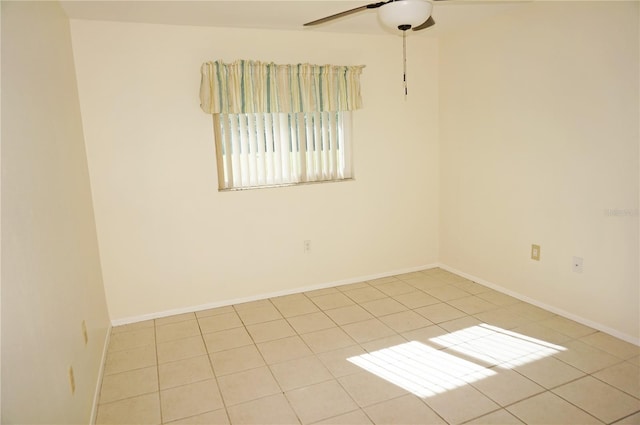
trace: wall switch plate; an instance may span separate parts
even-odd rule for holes
[[[304,253],[307,254],[310,252],[311,248],[311,241],[309,240],[304,240],[303,243]]]
[[[582,273],[583,271],[583,258],[581,257],[576,257],[574,256],[572,260],[572,271],[576,273]]]
[[[531,247],[531,259],[533,260],[540,261],[540,246],[535,244],[532,244]]]

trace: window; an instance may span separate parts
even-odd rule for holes
[[[229,64],[219,60],[205,63],[201,66],[200,106],[204,112],[213,115],[219,186],[220,190],[230,190],[313,182],[352,179],[350,129],[352,111],[362,108],[359,79],[364,65],[349,66],[298,64],[289,66],[242,59]]]
[[[352,178],[350,135],[351,114],[349,110],[328,112],[268,113],[214,114],[214,122],[219,188],[224,190],[295,184],[299,183],[342,180]]]

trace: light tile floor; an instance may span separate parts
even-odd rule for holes
[[[97,415],[97,424],[299,424],[463,424],[576,424],[603,423],[640,424],[640,348],[440,269],[432,269],[387,278],[132,324],[113,328],[106,363]]]

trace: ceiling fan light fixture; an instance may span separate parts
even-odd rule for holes
[[[378,8],[378,15],[383,24],[394,29],[400,29],[404,31],[411,28],[419,25],[425,22],[431,14],[432,8],[432,2],[425,0],[398,0],[385,4]]]

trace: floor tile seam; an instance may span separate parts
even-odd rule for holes
[[[249,367],[244,369],[238,370],[232,372],[220,374],[216,373],[214,367],[214,376],[216,380],[219,380],[219,378],[225,378],[231,375],[247,372],[258,369],[262,368],[269,365],[266,363],[262,365]]]
[[[113,373],[104,374],[105,377],[112,377],[116,375],[138,371],[145,369],[149,369],[155,367],[157,367],[157,361],[156,359],[156,363],[140,366],[133,367],[133,368],[120,371]]]
[[[147,368],[156,367],[158,367],[157,359],[156,358],[156,363],[147,365],[124,370],[112,373],[105,373],[104,376],[105,377],[113,376],[118,374],[135,371]]]
[[[225,399],[224,393],[221,392],[221,397],[223,404],[227,410],[239,406],[243,404],[254,402],[260,400],[280,394],[284,395],[285,392],[276,381],[277,386],[279,391],[267,394],[254,398],[231,404]]]
[[[284,339],[292,336],[288,336],[265,341],[257,342],[253,336],[249,331],[246,326],[247,325],[243,325],[244,329],[247,334],[260,355],[265,363],[266,365],[266,360],[262,354],[262,353],[258,345],[259,344],[269,343],[270,342]],[[242,346],[252,345],[250,344],[246,344]],[[240,348],[238,347],[233,347],[236,348]],[[225,350],[220,350],[223,351],[227,351]],[[207,346],[207,350],[208,352],[208,348]]]
[[[171,362],[163,363],[160,365],[158,365],[158,372],[159,374],[160,367],[169,364],[197,358],[198,357],[207,357],[207,362],[209,366],[212,376],[204,378],[196,378],[195,380],[177,385],[169,386],[171,387],[162,388],[160,382],[160,376],[158,376],[158,382],[159,390],[163,391],[184,386],[192,384],[209,380],[217,380],[215,372],[211,363],[210,357],[206,354],[203,355],[195,356],[177,360]]]
[[[201,334],[203,337],[203,339],[205,335],[209,335],[215,333],[227,331],[234,329],[243,328],[246,330],[246,326],[243,324],[239,324],[241,325],[234,326],[227,328],[217,330],[209,331],[203,331],[201,326],[200,328],[201,330]]]
[[[187,416],[185,417],[172,419],[171,421],[167,422],[163,422],[161,423],[162,425],[169,424],[176,421],[189,419],[193,418],[213,412],[220,410],[225,410],[225,414],[227,415],[227,419],[229,419],[228,414],[225,407],[215,409],[204,412],[198,413],[194,415]],[[228,424],[231,424],[230,420]]]
[[[403,305],[407,308],[413,310],[417,309],[418,308],[426,307],[432,305],[439,304],[440,302],[439,300],[433,303],[416,306],[413,307],[400,300],[396,297],[393,297],[391,298]]]
[[[183,358],[173,360],[160,363],[159,357],[157,358],[157,362],[158,374],[159,374],[160,365],[168,364],[206,355],[208,358],[209,367],[211,368],[211,371],[215,378],[215,372],[214,372],[210,357],[208,357],[209,354],[206,342],[204,338],[204,334],[202,333],[202,329],[200,324],[197,320],[197,324],[199,331],[198,335],[189,336],[171,341],[166,342],[173,342],[177,341],[181,339],[191,338],[199,336],[203,346],[204,346],[205,352],[204,354],[191,355]],[[158,342],[156,345],[156,355],[158,355]],[[160,378],[158,375],[158,382],[160,383]]]
[[[637,347],[638,352],[631,355],[628,358],[622,357],[609,351],[602,347],[600,347],[594,344],[592,344],[584,340],[583,341],[584,336],[582,337],[576,338],[575,340],[579,341],[588,345],[591,347],[598,349],[614,356],[624,361],[628,361],[628,360],[640,355],[640,347]],[[602,333],[604,332],[597,331],[597,333]],[[593,335],[595,334],[591,334],[589,335]]]
[[[240,319],[240,317],[237,312],[234,309],[233,311],[225,312],[221,312],[221,313],[203,316],[196,316],[195,320],[199,322],[205,320],[214,318],[227,315],[233,315],[239,319]],[[231,307],[233,306],[232,304]]]
[[[198,413],[194,415],[177,418],[173,418],[170,422],[171,422],[197,416],[218,410],[224,409],[228,420],[230,425],[231,423],[230,418],[227,409],[218,381],[215,377],[215,373],[213,378],[196,381],[185,384],[178,386],[159,391],[160,408],[160,412],[162,415],[162,392],[202,382],[209,380],[213,380],[216,386],[222,405],[222,407],[217,409],[213,409],[205,412]],[[162,421],[160,422],[163,424],[166,422]]]
[[[587,414],[595,418],[599,421],[603,423],[614,423],[620,420],[622,418],[617,418],[614,420],[609,422],[604,419],[598,417],[593,413],[591,413],[587,411],[583,408],[575,404],[575,403],[568,399],[553,390],[549,390],[549,392],[558,397]]]
[[[257,343],[251,334],[247,331],[249,337],[252,341],[258,353],[264,364],[264,366],[259,367],[264,367],[266,366],[272,378],[276,383],[278,387],[284,395],[284,391],[279,383],[270,367],[270,365]],[[296,334],[297,338],[298,337],[311,353],[315,352],[311,349],[303,338]],[[265,341],[263,343],[285,339],[291,337],[291,336],[280,338],[275,340]],[[215,369],[214,374],[215,376]]]
[[[161,324],[155,324],[154,327],[157,331],[158,328],[164,328],[170,326],[177,326],[182,325],[187,322],[198,321],[198,319],[195,315],[195,313],[193,313],[193,318],[186,319],[174,322],[165,323]]]
[[[304,335],[316,332],[324,331],[335,328],[339,328],[341,325],[337,324],[334,320],[327,316],[331,323],[321,328],[314,329],[303,331],[299,331],[294,325],[290,323],[291,327],[293,328],[297,335],[301,336]]]
[[[123,397],[105,402],[100,401],[97,406],[102,406],[109,405],[120,402],[140,397],[151,394],[159,393],[161,391],[157,390],[153,390],[155,391],[147,391],[137,394],[130,395],[126,397]]]
[[[280,318],[275,319],[271,320],[268,320],[261,322],[246,324],[242,325],[246,328],[247,332],[249,332],[249,327],[260,325],[264,325],[275,322],[283,320],[287,323],[287,325],[291,326],[286,319],[287,318],[282,317]]]
[[[356,323],[368,320],[369,320],[376,317],[372,315],[372,317],[363,319],[361,320],[354,320],[356,321],[340,324],[328,314],[325,311],[336,310],[339,308],[344,308],[345,307],[338,307],[338,308],[325,310],[322,312],[339,327],[342,327],[349,324]],[[364,310],[367,314],[372,314],[368,312],[368,311],[358,304],[356,304],[356,305]],[[347,307],[349,306],[344,306]]]
[[[159,345],[175,343],[182,340],[189,339],[199,338],[204,341],[202,332],[201,331],[197,333],[196,334],[183,336],[173,339],[165,341],[156,341],[156,351]]]
[[[501,407],[494,410],[484,413],[480,415],[464,421],[458,425],[463,425],[471,423],[473,421],[483,417],[486,416],[493,414],[502,410],[514,416],[515,418],[515,415],[509,411],[504,407]],[[525,422],[516,417],[519,420],[524,423]],[[500,406],[497,402],[496,404]]]
[[[300,357],[295,358],[282,361],[276,362],[269,364],[265,363],[265,365],[269,366],[269,367],[286,363],[307,358],[312,358],[312,357],[319,361],[325,368],[324,364],[320,359],[317,353],[311,352],[311,354]]]
[[[584,337],[592,335],[599,332],[598,330],[591,328],[593,332],[589,332],[585,334],[577,335],[576,336],[568,334],[551,326],[551,324],[547,324],[543,323],[551,320],[557,320],[573,322],[582,327],[590,328],[588,325],[584,325],[566,317],[553,313],[549,312],[553,316],[541,318],[539,321],[539,325],[546,327],[564,335],[573,340],[579,340]],[[522,303],[526,305],[532,306],[533,305],[523,301]],[[544,311],[548,311],[541,308],[542,307],[536,307]],[[585,341],[580,341],[588,345]]]
[[[575,341],[580,342],[597,351],[611,356],[618,360],[619,360],[619,362],[614,364],[618,364],[623,362],[627,360],[611,352],[601,348],[590,345],[586,343],[579,338],[576,338],[571,341]],[[605,368],[612,366],[611,364],[610,366],[606,366]]]
[[[390,296],[383,294],[383,296],[375,298],[366,298],[358,300],[359,297],[352,298],[352,296],[354,295],[350,296],[348,294],[344,293],[344,295],[348,297],[355,303],[359,305],[366,303],[377,301],[387,298],[391,298]]]
[[[229,404],[226,398],[224,393],[218,383],[218,387],[220,392],[220,396],[222,403],[224,407],[227,412],[228,417],[229,417],[228,413],[228,409],[239,405],[268,397],[278,393],[273,394],[269,394],[256,398],[257,399],[246,400],[242,402],[233,404]],[[261,366],[254,368],[232,373],[234,374],[239,373],[243,373],[247,372],[251,370],[257,370],[265,366]],[[282,390],[278,384],[278,388],[282,391]],[[229,376],[228,374],[224,377]]]
[[[284,389],[276,377],[274,372],[270,367],[274,365],[266,365],[269,367],[270,371],[276,382],[283,392],[293,391],[309,387],[313,385],[320,384],[328,382],[338,380],[331,373],[324,365],[320,360],[318,360],[322,365],[329,375],[331,377],[320,379],[322,380],[307,384],[297,386],[292,388]],[[294,359],[297,360],[299,359]],[[285,363],[287,362],[282,362]]]
[[[639,401],[640,401],[640,397],[634,395],[629,393],[624,389],[620,388],[597,377],[594,374],[600,371],[592,373],[585,374],[585,375],[572,380],[554,387],[551,391],[555,390],[562,386],[570,384],[574,382],[585,378],[590,377],[605,385],[621,392],[626,395],[631,397]]]
[[[395,335],[387,335],[380,338],[376,338],[359,341],[346,330],[342,329],[343,332],[354,342],[359,345],[371,343],[378,340],[394,336]],[[383,326],[390,330],[396,335],[403,336],[400,333],[391,328],[381,321],[376,317],[372,319],[365,320],[367,321],[376,320]],[[364,323],[362,322],[358,322],[352,323],[345,326],[353,325],[359,323]]]
[[[346,295],[346,292],[351,291],[353,291],[361,289],[366,289],[367,287],[376,289],[371,285],[365,280],[363,281],[357,282],[340,285],[334,287],[342,293]]]
[[[173,338],[166,340],[156,341],[156,345],[160,344],[171,343],[181,340],[189,338],[201,337],[203,332],[199,331],[197,333],[186,335],[181,335],[178,337]]]
[[[193,418],[213,412],[220,410],[224,410],[228,420],[229,420],[229,424],[233,423],[228,419],[230,419],[226,407],[225,408],[223,404],[223,407],[217,409],[207,410],[207,411],[194,414],[190,414],[189,416],[178,417],[174,418],[167,422],[161,421],[161,425],[169,424],[173,423],[177,421],[181,421],[186,419]],[[160,397],[160,403],[162,403],[162,399]],[[220,398],[222,399],[222,395]]]
[[[302,332],[304,333],[299,332],[289,320],[290,319],[307,315],[308,314],[302,314],[304,315],[293,316],[285,319],[288,323],[294,330],[299,336],[305,334],[311,333],[327,329],[330,329],[331,327],[328,328],[319,329],[307,332]],[[309,313],[308,312],[309,316],[311,314],[321,313],[335,325],[336,326],[331,326],[334,327],[339,327],[341,325],[338,324],[329,316],[323,311],[317,311],[319,312]]]
[[[409,391],[407,393],[396,396],[383,400],[372,403],[366,406],[359,408],[366,414],[366,409],[379,405],[408,396],[413,397],[417,399],[426,407],[432,412],[446,423],[450,423],[444,419],[437,411],[427,404],[425,399],[429,397],[421,397],[416,395]],[[370,419],[375,425],[375,421],[371,418]]]
[[[527,423],[524,418],[522,418],[513,411],[508,409],[518,404],[543,394],[548,393],[561,399],[582,412],[598,421],[600,423],[606,423],[592,414],[591,414],[568,400],[567,400],[555,393],[551,390],[547,390],[545,391],[528,397],[503,408],[506,410],[517,418],[521,421],[526,424]]]
[[[619,366],[625,364],[630,364],[634,366],[638,367],[640,373],[640,366],[634,364],[628,361],[631,359],[623,360],[618,358],[620,361],[607,366],[599,370],[589,373],[592,374],[602,372],[613,367]],[[607,352],[607,354],[612,354]]]
[[[309,424],[310,425],[315,425],[319,424],[323,422],[328,423],[325,421],[330,421],[333,419],[346,415],[356,412],[361,412],[370,420],[372,424],[376,424],[375,423],[367,414],[364,410],[364,409],[358,407],[357,409],[351,410],[347,412],[342,413],[326,418],[320,419],[316,421]]]
[[[182,361],[192,359],[196,357],[203,356],[209,353],[207,352],[206,347],[206,343],[205,345],[205,352],[203,353],[198,353],[186,355],[184,357],[180,357],[172,360],[159,362],[158,364],[158,368],[162,365],[175,362],[178,361]]]
[[[125,351],[139,349],[152,346],[156,346],[157,342],[154,341],[153,343],[138,345],[133,346],[120,349],[107,349],[107,356],[113,353],[117,353]]]
[[[268,320],[262,320],[255,322],[248,322],[244,320],[241,316],[240,319],[241,321],[243,326],[245,327],[263,324],[280,320],[285,320],[285,319],[282,315],[281,317],[266,319]],[[278,314],[280,314],[279,311]]]
[[[631,417],[635,415],[640,413],[640,410],[637,411],[632,413],[614,421],[615,422],[611,422],[611,424],[615,424],[620,422],[621,421]]]
[[[160,392],[160,362],[158,350],[157,331],[156,322],[154,319],[154,333],[155,347],[156,367],[158,392],[158,407],[159,411],[160,423],[163,424],[164,422],[163,412],[162,405],[162,400]]]
[[[98,403],[98,412],[102,408],[129,400],[154,394],[157,394],[158,407],[161,420],[160,419],[160,424],[162,424],[162,411],[161,406],[160,391],[153,392],[149,392],[141,394],[120,399],[112,401],[105,403]]]
[[[585,374],[590,375],[604,370],[615,365],[616,365],[621,363],[625,361],[616,357],[617,360],[620,360],[620,362],[615,363],[604,366],[599,368],[595,370],[587,371],[582,369],[577,366],[572,364],[567,361],[562,359],[560,355],[566,351],[561,351],[550,356],[563,363],[576,369]],[[610,355],[610,353],[604,352],[603,353]],[[580,358],[584,357],[581,353]],[[616,356],[611,355],[614,357]],[[603,350],[598,350],[601,351]]]
[[[304,296],[306,301],[310,302],[314,307],[318,309],[317,311],[307,312],[305,313],[288,315],[283,312],[284,308],[277,307],[279,306],[272,302],[272,303],[278,312],[285,320],[290,318],[297,317],[309,314],[317,313],[322,311],[314,304],[312,300],[307,297],[305,293],[298,293],[303,296]]]
[[[393,278],[396,279],[388,282],[375,282],[375,279],[370,280],[366,280],[365,282],[372,287],[376,288],[381,285],[388,283],[404,282],[402,280],[397,278],[394,276],[389,276],[389,278]],[[381,278],[384,279],[386,278]]]
[[[602,383],[612,387],[624,393],[625,394],[630,396],[640,401],[640,397],[630,393],[625,389],[621,388],[614,384],[607,382],[593,374],[589,374],[588,376],[590,376],[595,379],[601,382]],[[602,369],[605,370],[607,369]],[[640,380],[640,375],[639,378]]]
[[[552,390],[564,385],[574,382],[583,378],[590,375],[570,365],[568,365],[579,372],[583,374],[583,375],[573,378],[559,384],[548,387],[523,373],[515,368],[509,369],[512,371],[531,381],[548,391],[552,391]]]
[[[478,386],[474,385],[475,382],[481,382],[479,381],[469,382],[465,385],[469,385],[479,392],[484,396],[488,398],[502,408],[506,409],[508,407],[530,398],[537,396],[546,392],[550,392],[551,390],[525,376],[520,374],[516,371],[514,371],[524,378],[538,386],[540,388],[535,392],[515,401],[503,404],[493,397],[486,393]]]
[[[282,395],[287,403],[289,407],[297,419],[299,424],[303,423],[301,419],[298,414],[293,407],[290,401],[286,396],[285,392],[283,390],[281,393],[277,393],[263,396],[258,398],[233,405],[226,408],[227,412],[227,416],[229,420],[229,424],[234,424],[231,420],[231,416],[228,411],[229,408],[236,408],[245,404],[253,403],[253,402],[275,396],[276,395]]]
[[[334,376],[334,380],[337,384],[352,402],[353,402],[354,406],[357,406],[360,410],[364,410],[362,408],[352,395],[349,392],[340,381],[341,378],[335,378]],[[329,417],[324,417],[315,422],[318,422],[329,419]],[[372,423],[376,423],[373,421],[372,419]],[[353,409],[356,410],[358,409]],[[335,415],[338,416],[340,415]]]

